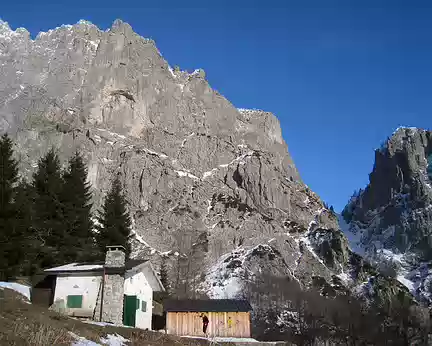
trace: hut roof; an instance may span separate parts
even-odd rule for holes
[[[71,263],[64,265],[56,267],[50,268],[44,270],[45,273],[51,273],[56,274],[63,273],[86,272],[103,272],[104,265],[104,261],[97,261],[95,262],[91,262]],[[136,260],[130,259],[126,261],[125,266],[121,269],[129,270],[148,261],[145,260]]]
[[[185,299],[183,300],[168,300],[164,302],[164,311],[169,312],[247,312],[252,310],[251,306],[247,300],[227,299],[220,299],[198,300],[191,300]]]

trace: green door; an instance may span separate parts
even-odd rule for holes
[[[136,296],[132,296],[124,295],[124,303],[123,320],[123,324],[127,326],[135,327],[136,321],[137,298]]]

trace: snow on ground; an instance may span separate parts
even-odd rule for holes
[[[112,335],[114,334],[109,334],[105,337],[100,339],[100,343],[95,342],[87,339],[83,337],[77,335],[72,332],[68,332],[76,341],[71,345],[74,346],[100,346],[104,345],[109,346],[124,346],[129,340],[118,334]]]
[[[125,343],[129,342],[129,340],[118,334],[112,335],[114,334],[109,334],[105,337],[107,338],[101,338],[101,340],[102,344],[112,346],[121,346],[125,345]]]
[[[7,288],[15,291],[19,293],[24,296],[30,301],[30,287],[21,284],[10,282],[0,282],[0,289]]]
[[[93,341],[88,340],[73,333],[74,332],[69,332],[69,333],[76,341],[71,345],[74,346],[99,346],[101,345]]]

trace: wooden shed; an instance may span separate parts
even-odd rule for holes
[[[252,309],[250,303],[244,300],[222,299],[212,299],[210,300],[169,300],[164,302],[164,310],[166,313],[166,327],[167,333],[182,336],[204,336],[203,327],[203,315],[207,316],[209,322],[207,330],[207,336],[248,338],[251,336],[250,323],[250,313]]]

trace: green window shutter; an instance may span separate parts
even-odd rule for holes
[[[70,308],[82,308],[82,304],[83,296],[81,295],[68,295],[67,298],[67,307]]]
[[[146,301],[142,301],[141,311],[144,312],[148,311],[147,310],[147,303]]]
[[[136,302],[136,310],[139,310],[140,306],[140,301],[137,297]]]

